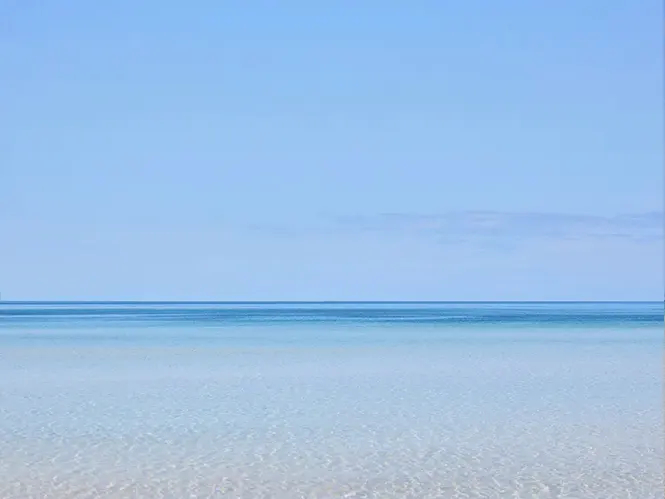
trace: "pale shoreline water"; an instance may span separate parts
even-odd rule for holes
[[[545,304],[358,303],[352,304],[0,303],[0,498],[179,498],[198,497],[289,498],[379,497],[384,498],[486,497],[663,498],[663,303]]]

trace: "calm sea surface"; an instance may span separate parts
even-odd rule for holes
[[[0,498],[469,498],[661,498],[665,495],[663,429],[663,303],[24,303],[0,302]]]

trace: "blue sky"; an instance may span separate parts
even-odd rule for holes
[[[0,3],[0,63],[4,69],[0,93],[0,220],[4,236],[0,250],[0,288],[5,299],[360,299],[454,300],[663,299],[663,185],[662,6],[654,0],[408,2],[198,1],[31,2],[14,0]]]

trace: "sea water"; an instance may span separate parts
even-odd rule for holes
[[[662,498],[664,494],[663,397],[663,303],[9,303],[0,303],[0,498],[482,498]]]

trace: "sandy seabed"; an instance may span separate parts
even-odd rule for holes
[[[155,345],[132,348],[100,348],[88,345],[2,349],[0,363],[0,499],[89,498],[515,498],[644,499],[665,497],[662,404],[662,352],[653,351],[658,341],[644,332],[640,343],[563,343],[520,341],[429,346],[394,345],[382,347],[204,348],[194,345],[165,348]]]

